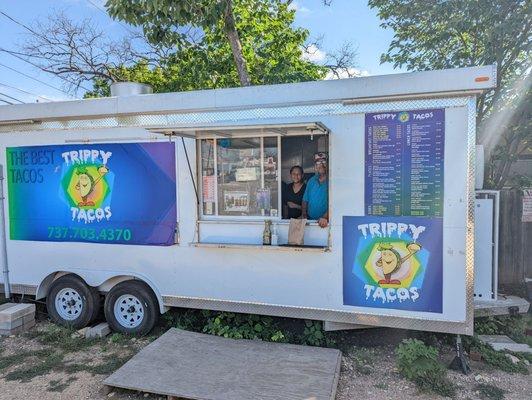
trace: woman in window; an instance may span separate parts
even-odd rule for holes
[[[301,207],[306,186],[303,180],[304,173],[302,167],[298,165],[291,167],[290,172],[292,182],[285,187],[285,192],[283,196],[283,218],[287,219],[294,218],[296,219],[300,217],[302,212]]]

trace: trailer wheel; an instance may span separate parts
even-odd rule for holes
[[[106,319],[112,329],[122,333],[136,335],[144,335],[150,332],[157,320],[159,314],[157,301],[151,289],[141,281],[129,280],[120,283],[113,287],[105,298],[104,309]]]
[[[70,274],[61,277],[53,282],[47,297],[46,303],[48,312],[54,322],[58,324],[76,329],[82,328],[86,326],[95,319],[98,314],[100,304],[99,295],[96,290],[88,286],[81,279],[74,275]]]

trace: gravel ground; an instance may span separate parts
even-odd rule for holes
[[[50,334],[56,328],[47,321],[41,321],[30,333],[14,337],[0,338],[0,399],[4,400],[121,399],[157,399],[162,397],[140,393],[118,390],[109,395],[102,393],[102,380],[128,358],[150,342],[154,338],[130,339],[119,337],[108,338],[95,342],[91,347],[77,348],[84,340],[79,338],[67,339],[56,343],[57,338]],[[409,399],[442,399],[438,396],[419,392],[413,383],[401,378],[396,368],[394,349],[401,339],[412,333],[389,329],[374,329],[365,331],[345,333],[340,336],[339,346],[343,351],[342,370],[336,400],[367,399],[378,400]],[[453,371],[449,371],[449,377],[458,386],[456,399],[496,399],[483,396],[475,388],[480,383],[488,383],[505,391],[505,399],[523,400],[532,398],[532,380],[529,375],[511,374],[489,368],[485,363],[472,362],[473,372],[467,376]],[[24,357],[24,365],[32,365],[25,375],[13,376],[13,372],[21,367],[15,363],[6,367],[4,363],[9,356]],[[449,347],[446,356],[445,363],[452,359],[452,351]],[[48,342],[43,342],[42,335],[48,333]]]

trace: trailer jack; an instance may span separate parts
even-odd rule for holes
[[[456,353],[455,357],[448,368],[455,370],[460,370],[467,375],[471,370],[462,345],[461,336],[457,334],[456,339],[455,351]]]

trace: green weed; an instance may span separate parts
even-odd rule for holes
[[[126,335],[116,332],[109,337],[109,342],[119,345],[125,345],[129,344],[130,339],[131,338]]]
[[[505,396],[505,391],[491,384],[481,383],[475,386],[474,390],[478,392],[481,400],[503,400]]]
[[[83,337],[76,335],[77,331],[54,325],[50,325],[35,338],[42,344],[53,346],[54,348],[62,350],[66,352],[80,351],[91,347],[100,342],[100,339],[86,339]]]
[[[53,380],[49,381],[47,389],[47,391],[52,392],[62,392],[73,382],[77,380],[77,378],[73,377],[71,377],[65,381],[59,380]]]
[[[530,337],[527,337],[525,333],[526,329],[532,322],[532,317],[528,315],[518,315],[514,316],[504,316],[488,317],[475,319],[474,328],[475,334],[480,335],[506,335],[515,341],[521,343],[530,341]]]
[[[373,372],[373,368],[371,367],[373,352],[369,349],[364,348],[360,347],[353,347],[347,351],[346,357],[352,360],[352,361],[355,366],[356,371],[364,375],[369,375]]]
[[[521,360],[515,364],[506,356],[504,352],[495,350],[490,346],[482,342],[476,337],[471,338],[464,338],[465,348],[468,349],[473,349],[481,354],[482,358],[488,365],[506,372],[515,373],[528,374],[528,369],[523,360],[525,357],[520,353],[514,353]]]
[[[400,344],[396,350],[398,366],[399,372],[408,379],[414,382],[423,391],[433,392],[448,397],[454,397],[457,388],[447,379],[447,370],[438,360],[438,350],[433,347],[425,345],[422,341],[415,339],[406,339]]]

